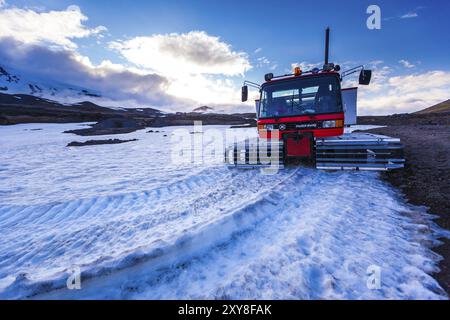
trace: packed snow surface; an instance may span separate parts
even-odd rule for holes
[[[326,172],[307,167],[287,168],[274,175],[266,175],[257,170],[231,170],[218,163],[177,164],[171,161],[171,147],[176,143],[173,132],[181,128],[162,128],[159,132],[147,133],[148,129],[125,135],[94,137],[140,140],[117,145],[100,145],[75,148],[66,147],[68,142],[89,140],[61,132],[87,124],[29,124],[0,127],[0,298],[105,299],[196,299],[204,298],[257,299],[438,299],[447,297],[432,276],[440,257],[429,249],[444,233],[435,226],[425,209],[408,205],[400,195],[372,172]],[[76,267],[81,269],[81,290],[67,290],[66,281]],[[379,286],[373,287],[373,275],[380,279]],[[190,132],[193,140],[202,133]],[[223,131],[225,127],[213,127]]]

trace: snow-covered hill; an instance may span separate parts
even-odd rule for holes
[[[220,163],[190,164],[180,165],[171,161],[171,151],[179,140],[171,138],[176,130],[192,131],[191,127],[161,128],[160,132],[146,133],[146,129],[119,137],[139,140],[125,144],[72,148],[65,147],[74,137],[61,131],[79,128],[84,124],[26,124],[0,127],[0,222],[0,299],[25,298],[179,299],[443,299],[447,296],[431,274],[436,271],[440,257],[429,249],[445,233],[434,224],[424,208],[411,206],[393,189],[372,172],[325,172],[303,167],[286,169],[275,175],[263,175],[257,170],[229,170]],[[67,290],[66,282],[75,266],[81,270],[81,290]],[[380,288],[375,289],[367,285],[372,268],[380,268]],[[222,131],[226,127],[212,127]]]
[[[79,101],[93,100],[97,100],[103,96],[100,92],[70,84],[58,82],[46,79],[43,79],[37,76],[25,73],[3,65],[0,65],[0,93],[17,94],[26,94],[49,99],[63,103],[71,103]]]

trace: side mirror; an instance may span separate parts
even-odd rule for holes
[[[362,85],[369,85],[370,81],[371,81],[372,71],[370,70],[365,70],[363,69],[360,74],[359,79],[359,84]]]
[[[271,81],[274,76],[273,73],[267,73],[269,74],[265,74],[265,80],[266,82]]]
[[[242,87],[241,97],[241,101],[244,102],[246,102],[248,99],[248,85],[247,87],[246,85]]]

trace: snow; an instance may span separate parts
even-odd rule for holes
[[[276,175],[265,175],[256,170],[231,170],[218,163],[176,165],[171,162],[169,149],[174,142],[172,133],[180,128],[158,128],[159,133],[146,133],[147,129],[129,134],[99,137],[140,140],[117,145],[101,145],[76,148],[66,148],[68,142],[90,139],[61,133],[87,124],[29,124],[0,127],[0,280],[0,298],[69,299],[194,299],[202,298],[267,299],[446,299],[445,293],[431,275],[437,268],[440,257],[429,249],[440,242],[436,238],[449,235],[436,226],[424,208],[408,205],[400,194],[385,183],[374,172],[324,172],[305,167],[284,169]],[[67,271],[75,266],[81,267],[82,290],[66,290]],[[374,266],[381,269],[381,289],[368,289],[368,269]],[[213,129],[225,130],[221,125]]]
[[[344,128],[344,133],[350,133],[356,130],[368,130],[372,129],[381,128],[385,126],[373,125],[355,125],[348,127]]]

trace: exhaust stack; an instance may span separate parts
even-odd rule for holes
[[[327,65],[328,65],[329,61],[329,41],[330,29],[328,26],[326,30],[325,48],[325,60],[324,64]]]

